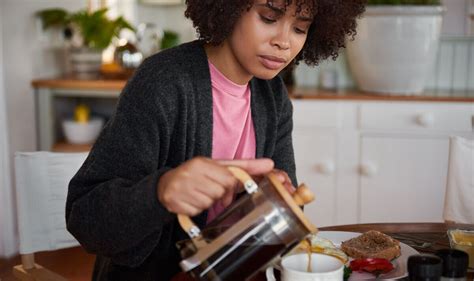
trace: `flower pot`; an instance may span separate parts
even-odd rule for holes
[[[70,64],[72,72],[76,75],[81,76],[95,76],[99,74],[102,62],[102,50],[100,50],[84,47],[79,48],[72,48],[69,55]]]
[[[435,62],[441,29],[443,8],[439,6],[379,6],[375,7],[368,7],[363,18],[359,20],[356,39],[349,42],[347,51],[350,68],[359,88],[364,91],[388,94],[420,94],[424,89],[425,83]]]

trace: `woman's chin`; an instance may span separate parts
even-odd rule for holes
[[[255,77],[264,80],[270,80],[276,77],[281,71],[282,70],[270,70],[272,71],[267,70],[265,71],[259,71],[259,72],[254,74]]]

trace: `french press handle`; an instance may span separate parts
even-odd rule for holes
[[[235,177],[242,183],[247,193],[252,194],[258,190],[258,186],[248,173],[244,170],[240,168],[233,166],[229,166],[228,169],[233,175]],[[198,226],[194,224],[192,220],[187,216],[182,214],[178,214],[178,220],[181,227],[189,236],[191,239],[195,240],[195,238],[199,238],[201,235],[201,231]]]
[[[178,214],[178,220],[182,228],[198,246],[206,242],[202,239],[199,239],[201,235],[201,231],[198,226],[197,227],[187,215]],[[232,174],[243,184],[245,189],[246,189],[247,193],[252,194],[258,190],[258,186],[248,173],[244,170],[240,168],[232,166],[227,167]],[[298,206],[302,206],[314,200],[314,194],[310,190],[305,184],[301,184],[293,193],[291,196],[294,201]]]

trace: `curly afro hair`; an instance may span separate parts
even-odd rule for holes
[[[356,34],[356,20],[365,10],[366,0],[288,0],[284,0],[287,7],[295,1],[297,8],[297,13],[301,11],[303,6],[310,10],[309,12],[315,17],[307,33],[307,38],[302,50],[295,58],[294,63],[297,64],[302,61],[309,65],[317,65],[320,61],[331,57],[335,60],[337,58],[339,49],[345,47],[346,36],[353,38]],[[200,39],[214,45],[222,43],[231,33],[235,24],[243,12],[251,8],[255,0],[186,0],[187,8],[184,15],[191,20],[199,35]],[[272,2],[276,0],[266,0]]]

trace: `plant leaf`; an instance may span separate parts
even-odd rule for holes
[[[67,11],[63,9],[56,8],[54,9],[50,9],[42,10],[38,12],[37,13],[41,20],[43,25],[43,29],[46,29],[53,26],[64,26],[68,24],[69,20],[68,13]]]

